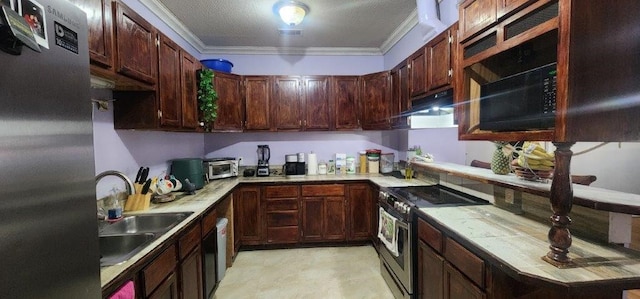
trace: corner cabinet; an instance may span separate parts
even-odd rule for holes
[[[382,130],[391,128],[391,117],[390,113],[391,99],[391,88],[389,72],[385,71],[362,76],[360,97],[361,101],[360,108],[362,112],[362,128],[366,130]]]
[[[214,77],[214,88],[218,96],[217,104],[218,106],[217,117],[213,125],[213,131],[242,131],[243,127],[244,111],[244,105],[242,95],[242,90],[243,82],[241,76],[229,73],[215,72]]]
[[[263,220],[261,204],[261,188],[258,186],[241,186],[238,190],[234,192],[234,219],[238,220],[236,228],[235,236],[243,245],[257,245],[262,244],[263,238]]]

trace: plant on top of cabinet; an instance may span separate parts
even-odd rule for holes
[[[214,74],[212,70],[208,69],[204,69],[199,72],[198,94],[199,106],[202,116],[202,121],[204,122],[204,126],[207,131],[210,131],[212,123],[217,117],[217,106],[216,102],[218,97],[216,91],[214,90],[213,83]]]

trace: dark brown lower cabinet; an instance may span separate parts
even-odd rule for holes
[[[461,273],[450,264],[445,262],[444,265],[444,299],[482,299],[486,298],[486,294],[476,286]]]
[[[266,238],[266,244],[280,244],[297,243],[299,239],[299,217],[298,200],[300,192],[300,187],[296,185],[281,185],[277,186],[270,186],[264,187],[264,199]]]
[[[233,196],[238,199],[235,205],[237,208],[234,213],[238,220],[237,223],[238,234],[236,234],[242,244],[247,245],[258,245],[262,243],[263,237],[263,233],[261,201],[261,194],[259,186],[241,186],[236,194],[239,196]]]
[[[347,240],[370,240],[372,233],[372,211],[371,207],[372,203],[372,197],[370,185],[366,183],[348,184],[347,202],[348,206],[348,229]]]
[[[203,299],[202,268],[202,254],[201,247],[199,246],[189,254],[182,262],[180,266],[180,278],[181,299]]]
[[[444,292],[443,288],[444,284],[444,259],[430,248],[429,246],[422,241],[418,241],[417,254],[418,262],[417,266],[418,274],[417,298],[424,299],[440,299],[444,298]]]
[[[308,242],[337,241],[345,240],[345,201],[344,197],[306,197],[302,199],[302,229],[301,234],[302,241]]]
[[[154,293],[146,298],[153,299],[178,299],[178,284],[176,274],[172,273],[167,279],[160,284]]]

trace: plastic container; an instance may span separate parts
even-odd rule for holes
[[[320,161],[320,163],[318,165],[318,174],[321,175],[326,175],[327,173],[327,165],[324,161]]]
[[[217,281],[220,282],[223,278],[225,274],[226,270],[226,252],[227,232],[228,218],[220,218],[216,224],[217,230]]]
[[[228,73],[232,73],[231,72],[233,65],[230,61],[223,59],[209,59],[205,60],[201,60],[201,63],[207,67],[215,71],[219,71]]]
[[[366,151],[360,151],[359,154],[359,169],[360,173],[366,173],[367,171],[367,162]]]
[[[393,171],[394,167],[394,161],[395,157],[394,153],[385,153],[380,155],[380,172],[383,173],[389,173]]]
[[[368,172],[371,173],[379,173],[380,167],[380,158],[381,150],[375,149],[371,149],[366,151],[367,155],[368,167]]]
[[[327,174],[336,174],[336,165],[334,161],[335,160],[329,160],[329,162],[327,166]]]

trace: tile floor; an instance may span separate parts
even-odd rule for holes
[[[356,298],[387,299],[394,298],[380,274],[379,259],[375,250],[372,246],[355,246],[353,247],[328,247],[273,250],[243,251],[239,253],[232,267],[228,269],[215,294],[213,299],[267,299],[276,298],[280,299],[297,298],[313,299],[317,298],[346,299]]]

